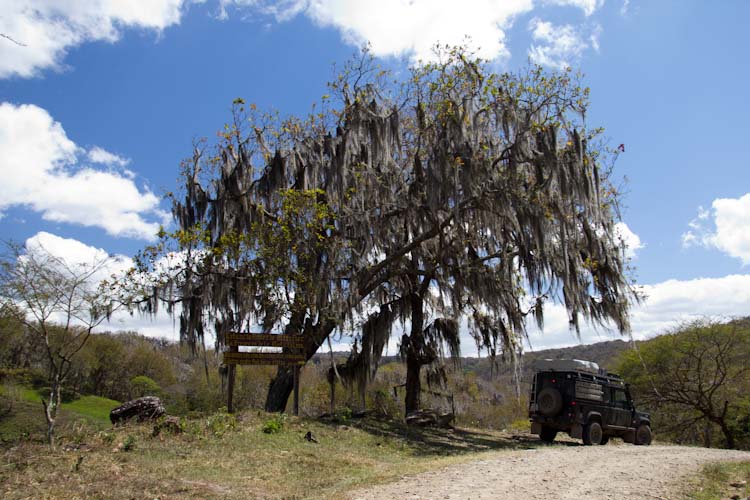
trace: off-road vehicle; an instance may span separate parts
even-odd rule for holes
[[[534,366],[536,372],[533,378],[529,408],[532,434],[537,434],[544,442],[552,442],[559,431],[566,432],[573,438],[579,438],[587,445],[606,444],[611,437],[621,437],[625,442],[648,446],[651,442],[651,430],[650,415],[636,410],[627,385],[620,376],[608,372],[592,362],[579,360],[538,360]]]

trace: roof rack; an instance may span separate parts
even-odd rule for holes
[[[607,371],[599,367],[597,363],[590,361],[575,359],[542,359],[533,362],[532,367],[538,371],[577,371],[590,373],[592,374],[605,376],[608,375]]]

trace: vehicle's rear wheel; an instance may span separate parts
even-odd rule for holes
[[[545,442],[549,443],[553,442],[556,436],[558,431],[554,429],[547,426],[543,426],[540,435],[540,439]]]
[[[648,424],[642,424],[636,429],[634,444],[637,445],[650,445],[652,440],[652,435],[650,427]]]
[[[586,445],[597,445],[601,444],[603,436],[602,426],[597,422],[591,422],[583,427],[583,443]]]
[[[603,435],[601,441],[600,440],[600,445],[605,445],[609,442],[610,436],[606,435]]]
[[[538,395],[536,401],[539,412],[546,416],[555,416],[562,410],[563,404],[562,395],[558,389],[550,387],[542,389]]]

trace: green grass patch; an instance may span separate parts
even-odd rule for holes
[[[106,398],[95,396],[83,396],[78,399],[71,402],[62,404],[62,409],[70,411],[89,418],[103,422],[109,423],[109,415],[111,410],[120,405],[120,402]]]
[[[62,402],[61,409],[104,423],[109,423],[109,414],[112,409],[120,405],[120,402],[106,398],[88,395],[79,398],[70,402]],[[17,387],[16,390],[20,399],[27,402],[37,404],[41,409],[41,399],[49,400],[49,396],[46,392],[26,387]]]
[[[692,480],[688,490],[683,497],[687,500],[722,500],[736,496],[743,499],[750,497],[750,462],[726,462],[705,465],[698,477]]]

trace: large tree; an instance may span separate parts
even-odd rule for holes
[[[163,300],[171,308],[179,304],[181,336],[195,346],[209,324],[215,328],[220,345],[226,332],[260,323],[266,331],[276,326],[304,335],[308,359],[336,328],[349,328],[375,310],[383,315],[369,345],[382,348],[394,317],[408,317],[414,327],[408,342],[417,358],[425,308],[446,321],[431,325],[436,340],[455,338],[451,324],[464,312],[473,316],[472,327],[481,344],[493,350],[517,348],[530,312],[541,323],[546,299],[557,299],[567,307],[572,327],[578,329],[580,316],[597,323],[612,321],[622,332],[628,329],[627,311],[633,294],[625,276],[622,247],[614,229],[617,196],[601,163],[607,158],[589,146],[599,130],[587,131],[584,121],[588,92],[569,71],[558,75],[535,67],[517,74],[496,74],[461,48],[438,50],[438,62],[415,67],[403,84],[390,83],[366,53],[348,66],[331,84],[320,110],[303,119],[265,116],[239,98],[235,103],[235,114],[212,148],[200,143],[183,168],[184,189],[173,197],[173,211],[178,228],[140,256],[140,277],[142,307],[152,310]],[[283,412],[291,387],[290,371],[281,368],[269,390],[266,409]],[[372,369],[376,347],[360,360]]]

